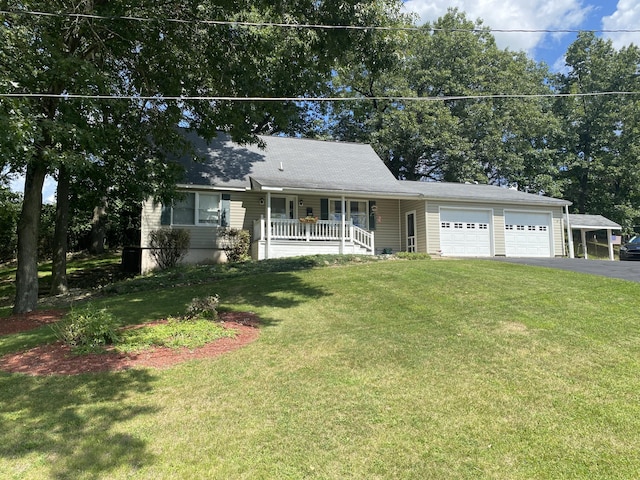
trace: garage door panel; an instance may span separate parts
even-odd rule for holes
[[[491,217],[491,212],[483,210],[449,209],[440,209],[440,242],[442,254],[446,256],[491,256],[491,235],[490,231]]]
[[[538,257],[547,257],[551,256],[551,216],[545,213],[525,212],[505,212],[505,247],[507,256]]]

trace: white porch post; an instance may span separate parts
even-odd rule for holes
[[[271,223],[271,192],[267,192],[267,208],[266,231],[266,246],[265,259],[270,259],[271,241],[272,230]]]
[[[584,258],[584,259],[588,259],[587,247],[586,238],[586,230],[582,229],[581,230],[581,241],[583,246]]]
[[[345,246],[346,224],[346,200],[343,195],[341,198],[342,209],[341,207],[341,237],[340,250],[340,254],[344,254]]]
[[[615,260],[614,255],[613,243],[612,238],[612,231],[611,229],[607,229],[607,238],[608,242],[609,258],[612,262],[613,261]]]
[[[569,257],[570,258],[575,258],[573,239],[572,231],[569,218],[569,211],[568,206],[569,205],[565,206],[566,226],[568,239]]]

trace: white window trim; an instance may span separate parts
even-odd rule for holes
[[[181,192],[188,195],[190,194],[194,194],[194,215],[192,223],[174,223],[174,204],[171,205],[171,226],[190,227],[206,227],[210,228],[215,227],[219,227],[221,219],[222,197],[222,193],[196,192]],[[199,223],[200,195],[213,196],[218,196],[218,218],[217,223]]]

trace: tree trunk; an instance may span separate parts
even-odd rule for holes
[[[37,309],[38,293],[38,233],[42,204],[42,190],[46,172],[46,168],[43,161],[35,161],[28,165],[25,178],[24,196],[21,214],[18,224],[18,247],[16,281],[16,294],[13,313],[25,313]]]
[[[107,213],[106,208],[106,199],[103,199],[101,205],[94,208],[91,224],[91,236],[90,253],[95,254],[100,254],[104,253],[104,246],[106,234],[105,226]]]
[[[68,244],[69,202],[69,192],[70,180],[68,171],[66,167],[62,166],[59,169],[57,191],[56,215],[55,220],[55,231],[53,241],[53,250],[52,277],[50,295],[64,294],[68,292],[68,286],[66,272],[66,259]]]

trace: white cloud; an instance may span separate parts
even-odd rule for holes
[[[456,7],[461,11],[465,12],[470,20],[482,19],[484,25],[494,30],[531,30],[570,29],[580,27],[593,7],[583,5],[585,0],[422,0],[407,0],[405,4],[405,10],[419,14],[421,22],[432,22],[446,13],[449,7]],[[531,54],[536,47],[540,45],[542,41],[549,38],[545,33],[505,33],[495,32],[494,35],[500,47],[515,50],[523,50]],[[637,0],[622,0],[630,3]]]
[[[636,0],[619,0],[616,11],[611,16],[603,17],[602,23],[605,30],[616,30],[633,29],[637,30],[640,24],[640,3]],[[637,46],[640,46],[640,33],[622,32],[618,33],[606,33],[605,35],[613,41],[615,48],[619,49],[622,47],[627,46],[633,43]]]

